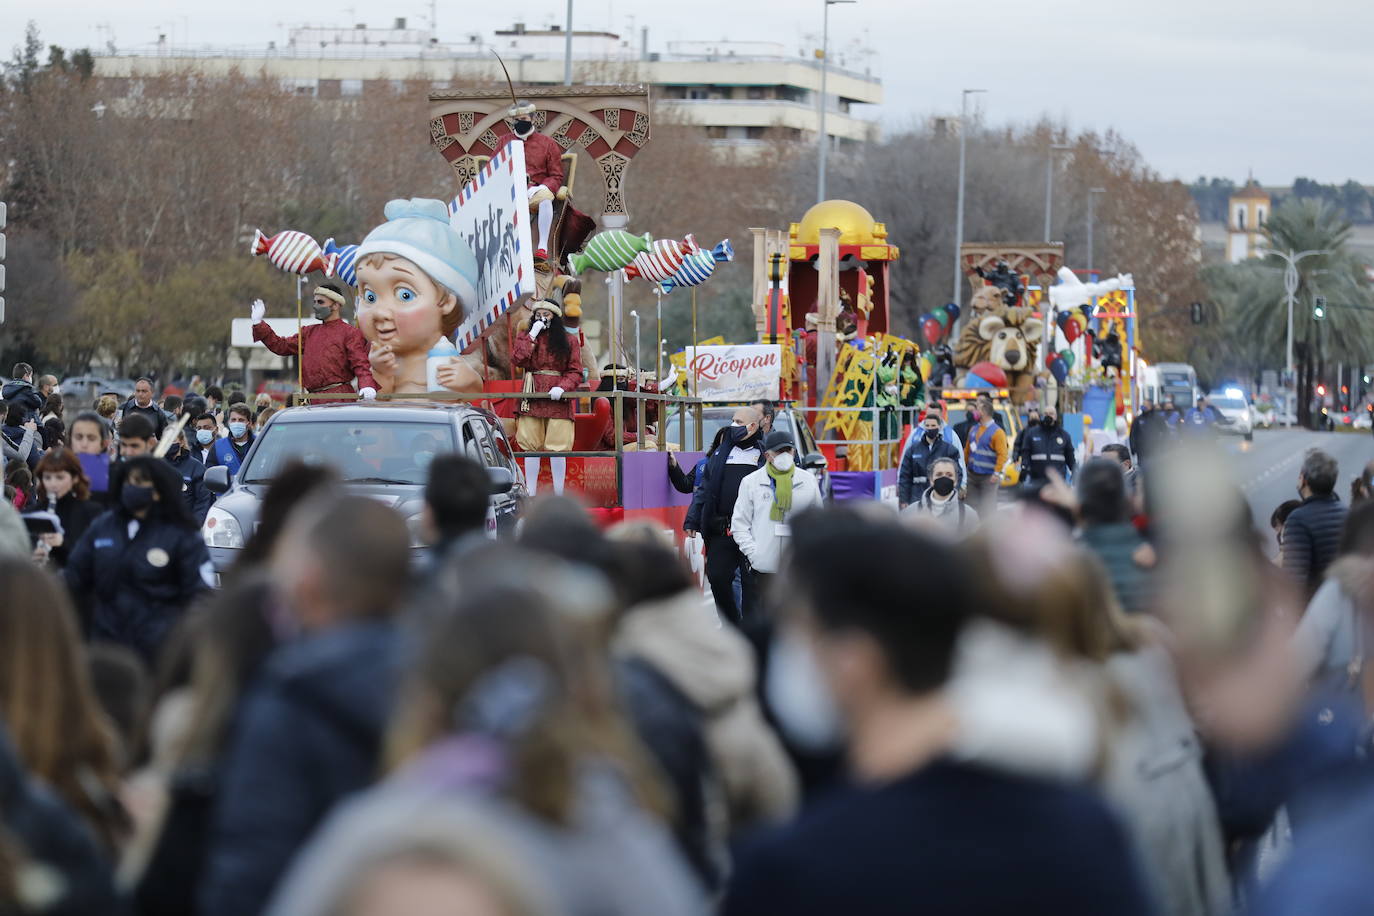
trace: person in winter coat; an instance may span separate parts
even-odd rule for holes
[[[962,484],[963,478],[958,473],[958,450],[942,438],[942,423],[938,412],[930,409],[921,422],[921,435],[905,453],[902,459],[898,479],[898,498],[899,508],[904,508],[921,499],[928,487],[930,466],[938,459],[948,458],[956,462],[956,484]]]
[[[90,499],[89,484],[82,466],[74,453],[65,449],[48,451],[40,461],[37,468],[36,510],[46,509],[55,513],[61,523],[62,533],[40,535],[47,561],[57,570],[65,567],[69,555],[91,524],[104,510]]]
[[[1374,577],[1374,567],[1370,562],[1374,555],[1374,503],[1363,502],[1351,510],[1346,519],[1337,558],[1328,568],[1325,580],[1312,598],[1292,637],[1303,677],[1334,687],[1355,690],[1360,690],[1360,677],[1367,651],[1367,626],[1360,611],[1360,602],[1366,599]]]
[[[10,380],[0,390],[0,399],[7,405],[18,404],[23,412],[20,425],[29,420],[39,421],[39,413],[44,405],[45,398],[33,385],[34,370],[29,364],[20,362],[13,367]]]
[[[1284,523],[1282,559],[1284,568],[1305,591],[1306,598],[1314,595],[1322,581],[1325,571],[1337,554],[1347,510],[1334,491],[1338,476],[1338,464],[1332,456],[1318,449],[1310,449],[1306,455],[1298,480],[1298,491],[1303,503],[1291,512]]]
[[[710,447],[688,473],[678,465],[674,452],[667,452],[668,474],[670,483],[678,492],[689,495],[694,494],[702,479],[706,465],[724,440],[730,428],[726,426],[718,430]]]
[[[1043,511],[1018,509],[1011,525],[986,529],[971,553],[981,619],[965,631],[953,695],[962,728],[958,753],[972,763],[1024,776],[1094,784],[1122,820],[1160,913],[1188,916],[1220,916],[1230,912],[1228,874],[1219,815],[1204,768],[1204,750],[1184,701],[1168,651],[1169,634],[1151,615],[1126,616],[1114,598],[1105,569],[1071,540],[1067,528]],[[1014,546],[1017,540],[1037,545],[1030,553]]]
[[[1150,610],[1154,587],[1152,571],[1140,564],[1141,548],[1147,543],[1130,521],[1130,508],[1120,465],[1113,457],[1092,458],[1082,467],[1077,483],[1081,543],[1103,563],[1117,598],[1127,613],[1140,613]]]
[[[818,483],[811,472],[795,466],[795,445],[790,434],[776,430],[763,441],[765,465],[745,478],[741,483],[732,518],[731,534],[739,550],[748,561],[756,576],[770,577],[778,572],[791,535],[789,519],[809,509],[820,506],[822,501]],[[761,591],[766,587],[767,578],[754,584]]]
[[[26,463],[30,469],[35,468],[43,449],[42,435],[34,419],[25,419],[25,409],[21,401],[7,402],[3,425],[0,429],[0,443],[3,443],[4,464],[17,460]]]
[[[740,407],[734,413],[731,425],[726,428],[724,440],[708,459],[682,528],[690,536],[700,533],[703,537],[706,560],[706,573],[720,617],[739,626],[754,612],[757,601],[754,577],[747,568],[747,562],[730,533],[734,510],[743,480],[763,465],[760,425],[763,417],[755,407]],[[741,578],[743,607],[736,606],[733,585],[737,572]]]
[[[568,334],[563,323],[561,306],[551,300],[538,300],[534,305],[531,322],[527,327],[523,323],[513,343],[512,364],[524,370],[524,390],[529,393],[547,393],[551,399],[520,401],[516,433],[518,447],[523,450],[561,452],[570,451],[574,443],[574,400],[563,401],[565,393],[577,390],[583,382],[580,346],[576,337]],[[528,456],[525,460],[525,475],[531,495],[536,492],[541,458]],[[562,493],[566,470],[566,458],[551,458],[550,463],[555,493]]]
[[[64,576],[93,638],[125,644],[152,664],[166,635],[194,598],[214,584],[214,574],[203,539],[185,512],[181,496],[181,479],[165,461],[147,455],[123,461],[114,473],[110,489],[116,508],[95,519],[69,555]]]
[[[214,416],[207,412],[193,418],[191,435],[196,439],[191,451],[192,457],[196,458],[206,469],[215,465],[217,461],[215,454],[215,445],[219,438],[219,431],[218,422]]]
[[[958,466],[952,457],[939,457],[929,463],[932,485],[922,496],[904,510],[904,516],[912,518],[930,518],[958,536],[969,534],[978,527],[979,515],[975,509],[959,498],[957,490],[957,478]]]
[[[137,414],[145,417],[152,423],[154,430],[154,438],[160,438],[168,422],[167,416],[155,402],[152,384],[148,378],[141,378],[136,382],[133,396],[122,407],[122,418]]]
[[[1022,462],[1029,431],[1038,426],[1040,417],[1039,405],[1033,403],[1027,406],[1027,416],[1025,425],[1020,429],[1014,442],[1011,453],[1010,460],[1019,467]]]
[[[455,603],[422,634],[387,738],[387,780],[335,814],[298,858],[266,916],[312,916],[331,895],[320,878],[339,869],[330,861],[329,850],[416,823],[418,832],[430,832],[435,822],[426,812],[470,810],[495,820],[491,832],[477,826],[475,835],[493,837],[492,850],[507,849],[529,863],[518,873],[543,885],[564,916],[696,916],[708,912],[701,892],[654,812],[649,775],[604,685],[605,656],[599,646],[611,594],[559,559],[518,552],[470,555],[461,560],[463,588]]]
[[[668,679],[699,711],[701,728],[724,794],[730,837],[788,816],[797,804],[797,777],[780,741],[764,717],[755,693],[756,665],[751,645],[732,628],[722,628],[700,611],[700,594],[689,571],[672,549],[655,539],[657,531],[635,532],[631,523],[612,530],[611,535],[626,553],[629,568],[639,573],[635,578],[636,589],[616,629],[611,648],[617,657],[641,659]]]
[[[195,458],[188,441],[187,429],[183,428],[176,442],[166,454],[165,459],[180,475],[183,483],[182,494],[184,505],[188,515],[197,526],[203,524],[206,516],[214,500],[214,496],[204,485],[205,466]]]
[[[93,916],[97,914],[122,912],[110,867],[91,832],[51,791],[25,773],[5,728],[0,723],[0,836],[4,837],[6,880],[0,887],[0,911],[51,914],[55,916]]]
[[[290,617],[280,624],[300,631],[301,636],[273,651],[238,710],[214,809],[205,875],[198,889],[201,916],[234,916],[261,912],[292,858],[335,803],[370,784],[379,771],[382,741],[402,663],[400,635],[396,621],[404,591],[397,586],[408,575],[410,538],[404,520],[389,507],[369,498],[322,492],[296,509],[272,556],[271,573]]]
[[[222,465],[228,468],[231,481],[236,476],[243,460],[255,440],[252,412],[248,405],[240,402],[229,407],[227,425],[229,436],[215,441],[213,448],[214,465]]]
[[[1163,410],[1156,409],[1153,403],[1148,399],[1143,402],[1141,412],[1137,416],[1131,426],[1129,436],[1129,447],[1137,463],[1144,463],[1157,456],[1168,444],[1172,434],[1169,422]]]
[[[964,440],[965,457],[969,473],[968,479],[969,497],[985,517],[995,513],[1003,469],[1008,460],[1009,449],[1005,432],[996,421],[995,409],[991,398],[983,396],[978,399],[975,415],[977,419],[976,425],[970,428]]]

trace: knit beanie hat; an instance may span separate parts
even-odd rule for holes
[[[412,261],[433,280],[457,296],[470,309],[482,306],[475,300],[479,272],[476,258],[467,242],[450,226],[448,206],[441,200],[416,198],[390,200],[383,210],[388,221],[373,229],[358,248],[355,260],[359,262],[371,254],[391,254]]]

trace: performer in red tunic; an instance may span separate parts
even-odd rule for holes
[[[529,325],[522,321],[512,348],[512,363],[525,371],[524,392],[550,393],[552,400],[541,399],[521,401],[518,413],[516,435],[519,448],[526,451],[571,451],[574,441],[573,401],[563,401],[564,393],[579,389],[583,382],[580,347],[576,337],[567,333],[563,324],[561,307],[550,299],[533,302],[533,320]],[[551,458],[550,463],[555,493],[562,493],[566,470],[566,458]],[[536,492],[540,461],[539,457],[528,457],[524,460],[527,483],[531,496]]]
[[[300,352],[302,383],[309,393],[346,394],[361,393],[364,399],[376,398],[377,386],[368,357],[369,345],[362,332],[342,319],[341,310],[346,300],[340,288],[332,283],[326,283],[313,290],[313,314],[322,324],[303,327],[298,335],[283,337],[276,334],[264,319],[265,306],[262,300],[255,300],[252,307],[253,339],[264,343],[271,352],[281,356],[295,356]],[[361,388],[356,393],[352,383],[355,376]],[[309,403],[326,403],[313,400]]]
[[[535,255],[537,260],[546,260],[553,217],[553,202],[564,181],[564,174],[561,158],[563,151],[553,139],[534,130],[532,118],[537,108],[532,102],[521,100],[509,110],[514,126],[514,133],[505,133],[498,139],[502,147],[514,139],[524,140],[524,146],[530,209],[537,212],[539,240]]]

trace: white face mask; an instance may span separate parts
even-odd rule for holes
[[[794,466],[794,456],[789,452],[781,452],[773,456],[771,462],[774,468],[778,471],[784,473],[791,471]]]
[[[834,699],[815,660],[813,651],[802,637],[794,633],[785,632],[774,641],[765,684],[765,694],[783,732],[797,746],[807,751],[818,752],[837,749],[842,743],[844,735],[843,723]]]

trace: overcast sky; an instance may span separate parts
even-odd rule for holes
[[[831,6],[832,58],[843,51],[855,67],[854,47],[872,47],[871,66],[884,78],[886,102],[872,113],[894,127],[928,114],[956,110],[961,88],[988,89],[977,101],[989,123],[1024,122],[1045,114],[1066,119],[1076,128],[1116,129],[1139,146],[1150,165],[1165,175],[1190,181],[1203,174],[1243,180],[1250,169],[1265,184],[1287,184],[1300,175],[1331,183],[1351,178],[1374,185],[1374,5],[1364,0],[1314,0],[1283,5],[1271,0],[986,0],[980,4],[934,0],[860,0],[856,5]],[[32,4],[0,2],[0,44],[18,45],[27,19],[36,19],[44,41],[71,47],[99,46],[98,24],[109,24],[120,47],[152,44],[159,31],[169,31],[175,43],[263,46],[295,25],[387,24],[393,16],[410,16],[414,25],[428,22],[428,0],[397,0],[376,6],[314,0],[237,0],[232,5],[148,0],[52,0]],[[651,50],[670,40],[777,40],[793,48],[818,44],[823,0],[699,0],[678,4],[637,0],[577,0],[575,28],[621,30],[649,26]],[[474,0],[438,0],[439,36],[446,41],[507,26],[519,18],[534,28],[563,20],[565,6],[557,0],[506,0],[500,13],[484,13]]]

